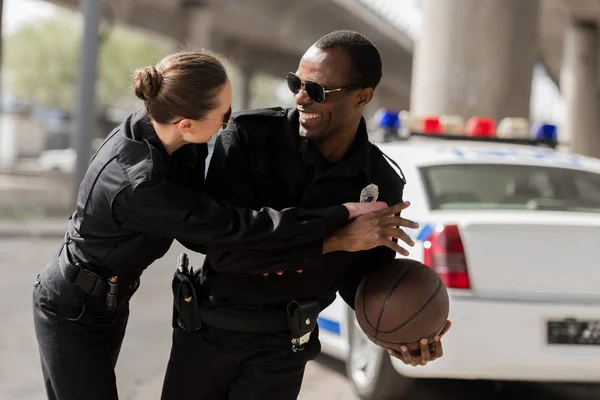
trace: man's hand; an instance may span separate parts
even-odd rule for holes
[[[282,275],[284,271],[277,271],[276,274],[278,275]],[[302,273],[304,271],[301,269],[295,271],[298,273]],[[263,273],[263,276],[267,276],[271,273]]]
[[[414,246],[413,240],[399,227],[418,228],[418,224],[414,222],[395,215],[410,206],[410,202],[404,202],[376,211],[361,215],[329,237],[324,240],[323,254],[334,251],[343,251],[354,252],[368,250],[380,246],[384,246],[388,247],[396,252],[406,256],[410,253],[393,241],[393,237],[401,240],[410,246]]]
[[[451,326],[451,322],[447,321],[443,329],[439,335],[434,337],[433,346],[435,349],[432,354],[429,348],[429,344],[426,338],[421,339],[420,345],[421,349],[421,355],[416,357],[411,355],[406,346],[401,346],[401,352],[397,352],[388,348],[388,353],[404,362],[405,364],[414,366],[425,365],[429,362],[433,361],[443,356],[443,352],[441,339],[450,328]]]

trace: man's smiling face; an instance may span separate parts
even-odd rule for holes
[[[355,113],[362,111],[355,106],[358,90],[344,90],[337,92],[327,93],[323,103],[317,103],[311,100],[303,89],[294,97],[300,114],[300,135],[308,139],[316,140],[329,138],[335,135],[351,122]],[[349,82],[348,77],[350,73],[350,58],[347,52],[341,47],[322,49],[313,46],[307,50],[300,61],[296,74],[303,82],[308,80],[320,83],[326,90],[335,89],[361,83],[359,82]]]

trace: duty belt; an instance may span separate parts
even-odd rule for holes
[[[292,351],[299,351],[303,349],[315,327],[320,308],[319,300],[312,300],[290,301],[287,305],[286,310],[248,310],[229,304],[215,303],[204,300],[209,297],[207,293],[202,293],[201,276],[201,270],[193,271],[186,253],[181,253],[177,261],[177,266],[172,283],[174,297],[173,320],[173,327],[179,327],[184,330],[190,332],[201,329],[204,324],[220,329],[237,332],[256,333],[291,332]]]
[[[106,297],[107,304],[107,308],[111,310],[117,307],[118,299],[136,290],[139,284],[139,278],[128,282],[129,285],[113,280],[112,281],[84,267],[81,263],[72,261],[69,256],[68,244],[64,244],[58,256],[58,260],[61,272],[67,282],[80,288],[83,293],[96,297]]]

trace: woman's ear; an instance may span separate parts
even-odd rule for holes
[[[182,119],[177,125],[179,129],[182,134],[189,134],[191,130],[192,122],[190,119]]]

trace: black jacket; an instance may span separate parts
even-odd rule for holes
[[[360,200],[361,190],[371,182],[379,186],[379,199],[391,205],[401,202],[405,180],[397,165],[392,165],[377,147],[369,142],[365,122],[361,121],[355,141],[348,157],[337,163],[329,163],[320,156],[310,143],[299,135],[298,111],[294,109],[271,108],[235,113],[228,128],[217,137],[207,177],[207,192],[219,200],[230,202],[235,206],[255,208],[266,207],[281,209],[288,207],[301,207],[311,209]],[[268,251],[255,251],[219,248],[209,245],[206,253],[204,289],[214,302],[234,304],[262,308],[282,308],[291,300],[320,298],[323,308],[332,302],[337,290],[353,308],[354,295],[360,281],[369,267],[383,260],[395,258],[395,252],[385,247],[362,252],[336,252],[325,254],[322,258],[300,257],[286,250]],[[281,275],[271,274],[264,278],[263,272],[288,271]],[[295,273],[299,269],[305,270],[301,274]]]
[[[290,254],[309,254],[317,259],[321,257],[323,236],[347,222],[348,212],[345,207],[338,205],[314,211],[295,209],[287,209],[280,212],[266,208],[256,211],[246,208],[237,208],[216,201],[203,193],[205,162],[207,151],[207,145],[185,145],[170,157],[158,138],[145,113],[140,111],[132,115],[109,135],[92,160],[80,187],[75,211],[70,219],[67,233],[71,256],[101,275],[137,276],[155,260],[163,256],[175,239],[201,252],[205,244],[215,247],[224,246],[229,249],[248,249],[269,250],[285,248]]]

